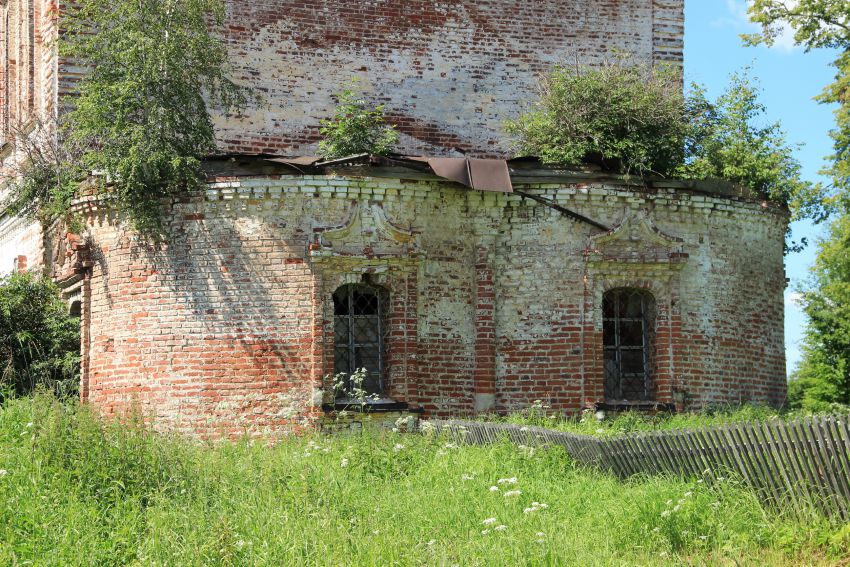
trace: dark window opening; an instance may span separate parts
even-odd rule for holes
[[[385,355],[385,319],[387,300],[387,294],[380,288],[364,284],[351,284],[340,287],[333,295],[334,307],[334,316],[335,372],[350,375],[362,368],[366,368],[366,376],[361,387],[367,395],[381,397],[384,393]],[[341,389],[336,392],[337,399],[351,398],[356,385],[349,378]]]
[[[71,317],[81,318],[81,301],[75,301],[70,304],[69,313]]]
[[[619,288],[605,293],[603,300],[603,332],[605,395],[606,400],[648,401],[654,399],[651,372],[650,358],[654,319],[654,300],[651,294],[643,290],[624,288]]]

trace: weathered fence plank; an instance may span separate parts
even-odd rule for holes
[[[604,470],[623,479],[638,474],[670,474],[692,478],[706,475],[735,474],[760,494],[780,506],[790,507],[802,515],[817,510],[827,515],[850,520],[850,418],[843,416],[724,425],[687,430],[660,431],[600,438],[541,428],[510,424],[455,421],[431,421],[438,433],[469,444],[491,444],[506,438],[515,444],[531,446],[555,445],[563,447],[576,462]]]

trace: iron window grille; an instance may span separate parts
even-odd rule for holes
[[[605,292],[603,299],[603,331],[605,400],[649,401],[654,399],[651,371],[651,349],[655,307],[653,295],[643,290],[619,288]]]
[[[351,395],[356,385],[351,383],[350,375],[364,367],[368,371],[361,387],[367,395],[382,397],[384,393],[384,379],[386,355],[385,348],[385,320],[387,301],[387,293],[380,288],[365,284],[349,284],[341,287],[333,294],[334,308],[334,361],[336,373],[346,373],[349,377],[340,390],[336,392],[337,400],[351,399]]]

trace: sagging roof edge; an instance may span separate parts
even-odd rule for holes
[[[457,183],[472,189],[487,192],[514,193],[514,185],[561,183],[569,184],[596,182],[651,189],[679,189],[752,201],[761,200],[735,184],[719,179],[689,180],[620,175],[591,168],[583,169],[568,169],[544,165],[535,158],[493,159],[462,157],[436,157],[399,155],[381,156],[361,154],[333,160],[325,160],[311,156],[298,156],[294,157],[265,154],[254,155],[232,154],[211,157],[205,161],[205,170],[209,178],[273,175],[316,175],[331,174],[356,177],[377,177],[422,180],[438,178]]]

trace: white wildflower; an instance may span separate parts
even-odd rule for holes
[[[692,491],[687,491],[689,492],[684,493],[684,497],[690,497],[694,494],[693,493]]]
[[[8,473],[9,472],[5,469],[0,469],[0,477],[6,476]]]
[[[481,532],[482,535],[486,535],[490,533],[490,529],[485,529],[481,531]]]
[[[681,506],[677,504],[673,509],[672,511],[675,512],[679,511],[680,507]]]
[[[523,512],[526,514],[534,513],[535,512],[539,510],[539,508],[535,507],[527,507],[529,508],[524,508]]]
[[[505,525],[499,525],[494,528],[494,531],[503,531],[507,529],[507,526]]]
[[[429,540],[426,544],[428,546],[433,546],[436,542],[436,540],[432,539],[433,540]]]
[[[347,467],[349,463],[349,461],[347,458],[343,458],[341,461],[340,466],[343,468]]]
[[[497,522],[498,521],[497,518],[493,517],[492,518],[488,518],[483,521],[482,524],[486,525],[490,525]]]
[[[662,518],[666,518],[670,516],[671,514],[672,513],[668,510],[665,510],[661,512],[661,516]]]
[[[396,451],[400,451],[406,448],[405,445],[401,444],[402,443],[398,443],[394,445],[394,450]]]
[[[516,477],[513,477],[509,478],[503,478],[498,480],[496,484],[515,484],[517,483],[517,479]]]
[[[546,536],[544,532],[538,532],[537,531],[536,536],[541,538]]]
[[[26,424],[26,428],[32,428],[34,424],[32,423],[34,422],[30,422]]]
[[[512,490],[505,493],[503,494],[506,498],[518,496],[522,494],[523,493],[519,490]]]
[[[490,492],[499,492],[499,488],[496,486],[491,486],[489,489]]]
[[[474,475],[468,474],[463,474],[460,478],[464,481],[474,480]]]

